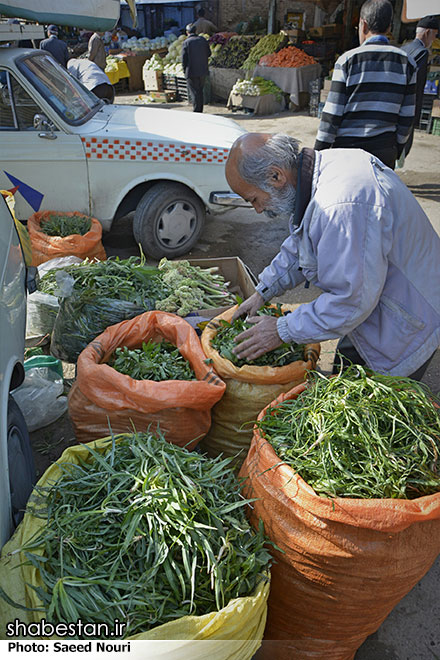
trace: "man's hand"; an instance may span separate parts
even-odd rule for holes
[[[247,321],[256,325],[239,334],[235,339],[238,345],[233,351],[240,359],[253,360],[259,357],[267,352],[276,348],[283,343],[277,332],[277,318],[267,315],[262,316],[256,316],[248,318]]]
[[[231,323],[241,316],[248,315],[253,316],[264,304],[264,300],[262,296],[257,292],[256,292],[243,302],[234,313],[232,318]]]

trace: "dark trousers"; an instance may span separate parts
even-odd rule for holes
[[[203,112],[203,103],[204,99],[203,92],[205,79],[205,75],[196,77],[187,78],[187,81],[190,98],[192,102],[194,112]]]
[[[348,337],[346,336],[339,340],[336,350],[332,373],[335,374],[339,373],[342,364],[343,370],[352,364],[357,364],[363,366],[366,364],[364,359],[360,355]],[[427,361],[413,373],[409,377],[415,380],[419,381],[421,380],[435,353],[434,352]]]
[[[395,142],[394,134],[390,134],[390,137],[384,136],[380,136],[368,139],[346,138],[336,138],[333,147],[336,148],[356,148],[361,149],[376,156],[380,160],[387,166],[394,170],[396,161],[398,159],[397,146]]]
[[[113,86],[109,83],[103,83],[90,90],[99,98],[105,100],[110,104],[114,102],[115,92]]]

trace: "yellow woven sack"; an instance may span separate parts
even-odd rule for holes
[[[206,656],[206,649],[200,648],[200,656],[197,651],[197,645],[188,643],[189,640],[210,640],[209,651],[210,660],[250,660],[260,646],[265,628],[269,590],[269,580],[262,580],[252,596],[233,599],[222,610],[199,616],[186,616],[159,626],[147,632],[131,636],[127,640],[180,640],[174,644],[169,656],[160,654],[163,660],[194,660]],[[41,584],[37,570],[33,567],[22,563],[25,558],[17,550],[45,525],[44,520],[26,512],[22,522],[11,539],[3,548],[0,563],[0,588],[17,603],[29,608],[41,607],[41,603],[31,585],[37,586]],[[62,474],[59,464],[68,462],[76,464],[89,455],[88,446],[101,451],[108,447],[109,438],[104,438],[91,443],[72,446],[65,450],[59,460],[48,468],[37,484],[38,487],[44,487],[56,481]],[[26,611],[15,608],[0,598],[0,639],[6,639],[6,625],[16,618],[25,623],[38,622],[44,615],[40,612]]]
[[[32,264],[32,246],[28,230],[22,222],[15,217],[15,200],[12,192],[5,190],[0,190],[0,194],[4,197],[13,218],[19,238],[25,262],[28,267]]]
[[[239,467],[245,459],[252,439],[253,425],[259,414],[272,400],[305,380],[307,371],[315,368],[320,352],[320,344],[307,344],[305,350],[305,361],[300,360],[281,367],[250,366],[237,367],[231,362],[223,357],[212,347],[211,342],[218,330],[220,320],[230,321],[236,308],[233,307],[212,320],[204,329],[201,339],[202,347],[207,358],[211,359],[213,368],[226,384],[226,390],[222,398],[211,410],[211,427],[209,432],[201,442],[199,446],[213,458],[221,454],[229,457],[236,456],[235,466]],[[284,312],[293,311],[294,307],[289,305],[281,305]]]

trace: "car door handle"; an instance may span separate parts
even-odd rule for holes
[[[46,139],[53,140],[57,138],[57,136],[55,133],[51,132],[43,132],[38,134],[39,137],[42,138]]]

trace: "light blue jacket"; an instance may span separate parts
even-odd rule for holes
[[[440,344],[440,239],[417,201],[395,173],[374,156],[358,149],[338,149],[316,152],[311,195],[301,223],[284,242],[272,262],[260,275],[257,289],[266,301],[307,280],[324,291],[314,302],[302,305],[292,313],[278,320],[278,332],[283,341],[300,343],[324,341],[348,335],[359,353],[373,370],[394,375],[407,376],[419,368],[432,354]]]

